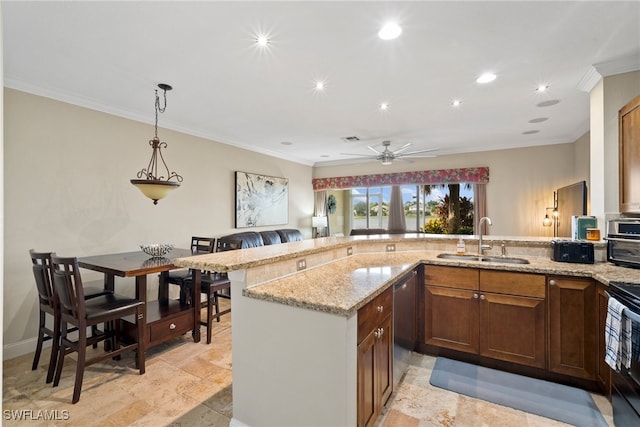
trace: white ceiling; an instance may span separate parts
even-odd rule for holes
[[[340,152],[371,154],[366,145],[380,146],[384,138],[392,140],[392,150],[411,141],[410,151],[436,148],[438,155],[527,146],[573,142],[589,129],[589,91],[600,76],[640,69],[640,1],[604,1],[520,1],[308,2],[231,2],[1,2],[5,86],[153,124],[155,88],[161,82],[172,85],[166,112],[158,117],[160,126],[309,165],[344,163],[360,159]],[[393,19],[404,28],[400,38],[385,42],[376,36],[382,24]],[[498,79],[484,86],[474,81],[484,71],[493,71]],[[267,34],[272,42],[266,49],[255,44],[256,34]],[[323,93],[314,90],[317,78],[326,81]],[[357,135],[362,141],[347,143],[340,138]],[[559,100],[554,106],[538,107],[539,102]],[[550,86],[545,94],[535,90],[540,83]],[[464,103],[457,109],[450,104],[458,97]],[[389,110],[379,111],[380,102],[388,102]],[[538,118],[549,118],[541,123],[529,122]],[[174,148],[180,141],[166,141]]]

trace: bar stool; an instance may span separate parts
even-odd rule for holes
[[[77,403],[80,397],[85,367],[120,355],[129,351],[136,351],[136,366],[141,374],[145,374],[145,352],[142,336],[146,323],[144,302],[112,293],[96,298],[85,300],[83,286],[77,259],[73,257],[59,257],[51,255],[55,297],[59,303],[61,326],[60,347],[58,351],[54,381],[54,386],[58,385],[63,367],[65,356],[73,352],[77,352],[77,360],[74,389],[72,403]],[[121,319],[132,316],[136,323],[136,336],[134,342],[121,347],[119,340]],[[109,340],[111,344],[101,353],[87,360],[86,347],[103,340]],[[87,337],[86,328],[103,323],[106,325],[104,333]],[[77,327],[78,339],[74,341],[67,335],[67,324]]]
[[[52,281],[51,273],[52,269],[51,252],[37,252],[32,249],[29,251],[32,262],[32,269],[38,293],[39,303],[39,323],[37,343],[31,370],[36,370],[39,363],[44,341],[53,340],[52,348],[46,380],[46,383],[50,383],[53,379],[57,354],[59,348],[60,332],[60,321],[59,304],[55,297]],[[85,300],[111,293],[103,288],[90,287],[84,289]],[[48,313],[53,319],[53,327],[51,329],[46,326],[46,318]],[[92,334],[98,333],[97,325],[93,329]],[[72,333],[77,328],[72,328],[67,331]]]

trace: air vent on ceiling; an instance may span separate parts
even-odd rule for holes
[[[360,138],[356,136],[349,136],[340,138],[346,142],[355,142],[360,140]]]

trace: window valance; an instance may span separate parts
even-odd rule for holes
[[[334,177],[326,178],[314,178],[312,181],[314,191],[322,190],[395,185],[415,184],[417,185],[430,184],[478,183],[485,184],[489,182],[489,167],[477,167],[475,168],[467,168],[432,170],[367,175]]]

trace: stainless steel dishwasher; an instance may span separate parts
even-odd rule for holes
[[[394,341],[394,376],[394,390],[408,368],[417,337],[417,301],[416,297],[417,293],[417,283],[418,273],[416,269],[400,279],[394,286],[393,319]]]

